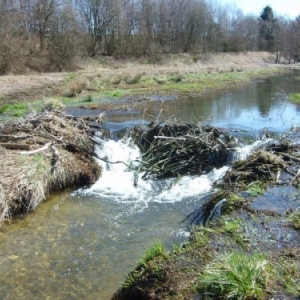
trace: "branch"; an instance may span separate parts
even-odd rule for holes
[[[29,151],[24,151],[20,152],[20,154],[24,154],[29,155],[37,153],[45,150],[49,148],[49,147],[52,143],[50,142],[46,144],[43,146],[44,147],[35,150]]]
[[[32,135],[18,136],[7,135],[1,134],[0,133],[0,138],[4,138],[19,139],[24,139],[34,136]]]
[[[175,140],[179,140],[186,141],[186,138],[184,137],[174,137],[160,136],[154,136],[155,139],[162,139]]]
[[[8,149],[13,149],[26,150],[30,150],[30,145],[26,144],[22,144],[10,143],[0,143],[0,147],[1,146]]]

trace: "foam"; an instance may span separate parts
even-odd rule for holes
[[[187,198],[194,197],[209,192],[212,188],[214,182],[219,179],[225,174],[229,167],[223,167],[219,169],[215,169],[211,172],[207,174],[199,176],[183,176],[178,179],[176,178],[158,181],[152,180],[143,180],[140,173],[137,186],[134,186],[134,171],[129,168],[124,164],[108,164],[103,161],[98,160],[103,169],[102,176],[94,185],[87,189],[82,189],[78,192],[85,195],[93,195],[119,202],[126,203],[130,203],[140,207],[147,207],[147,202],[175,203]],[[137,146],[133,144],[130,139],[115,141],[111,140],[107,141],[101,141],[103,145],[102,147],[97,146],[96,153],[101,157],[113,162],[122,161],[129,165],[133,165],[138,166],[138,162],[141,158],[140,152]]]

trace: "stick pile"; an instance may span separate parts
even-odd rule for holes
[[[27,213],[35,209],[40,202],[46,199],[46,196],[52,191],[68,187],[80,185],[87,185],[93,183],[100,175],[101,171],[99,166],[94,159],[94,146],[87,132],[89,128],[84,120],[80,118],[75,118],[58,111],[46,112],[32,115],[25,119],[19,119],[18,121],[6,123],[0,125],[0,164],[1,173],[0,178],[0,227],[4,220],[8,219],[14,214]]]
[[[227,161],[228,147],[231,142],[230,137],[219,129],[211,126],[201,126],[198,124],[182,124],[160,123],[158,124],[151,124],[149,128],[145,131],[138,129],[134,130],[133,135],[142,152],[142,158],[146,172],[144,176],[146,178],[151,175],[157,178],[162,178],[187,174],[197,174],[209,171],[215,167],[223,165]]]

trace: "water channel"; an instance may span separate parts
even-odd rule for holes
[[[187,233],[179,222],[188,214],[199,206],[199,197],[210,190],[213,182],[226,171],[226,167],[198,177],[185,176],[177,182],[171,179],[158,182],[140,180],[137,188],[133,186],[132,175],[123,165],[103,165],[104,171],[103,176],[94,186],[84,189],[66,191],[53,195],[34,212],[27,216],[16,219],[10,224],[3,227],[0,232],[0,299],[109,299],[126,277],[127,273],[135,267],[137,261],[144,249],[159,238],[170,248],[172,244],[186,239]],[[276,76],[266,79],[253,81],[251,85],[235,91],[227,91],[219,95],[208,95],[184,99],[154,98],[147,110],[107,115],[106,127],[116,132],[123,131],[128,127],[151,120],[150,116],[157,116],[161,114],[162,119],[174,116],[186,122],[202,122],[217,126],[231,128],[243,131],[248,138],[248,145],[241,145],[240,151],[245,153],[251,151],[251,146],[258,136],[262,137],[266,128],[275,134],[287,131],[293,126],[300,125],[300,109],[287,101],[287,94],[300,91],[300,73],[293,72],[287,75]],[[124,160],[129,161],[139,156],[138,149],[128,142],[112,140],[104,142],[103,148],[95,150],[101,155],[114,160]]]

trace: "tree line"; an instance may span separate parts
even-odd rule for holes
[[[273,9],[269,6],[263,7],[260,15],[244,15],[241,10],[233,6],[221,5],[215,0],[51,0],[0,0],[0,75],[11,71],[16,72],[24,72],[27,68],[42,71],[60,71],[72,68],[73,60],[76,55],[91,56],[103,55],[119,57],[124,56],[139,56],[146,55],[153,56],[163,53],[171,53],[188,52],[192,53],[215,52],[267,51],[277,53],[277,61],[284,59],[288,63],[297,61],[300,54],[300,15],[293,20],[280,16],[274,16]]]

